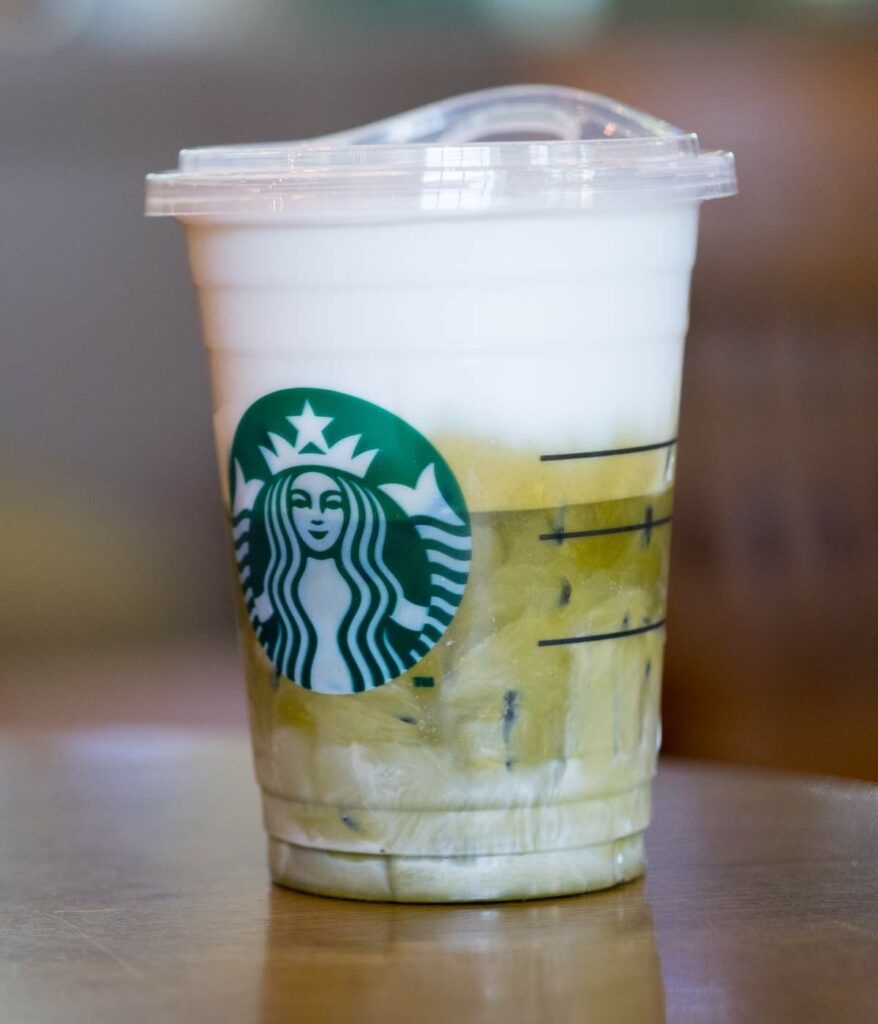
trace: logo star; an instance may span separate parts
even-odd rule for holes
[[[301,415],[287,417],[288,421],[297,429],[296,449],[301,452],[309,443],[313,444],[321,451],[326,452],[328,445],[322,433],[332,421],[333,417],[322,417],[315,414],[309,402],[306,401]]]

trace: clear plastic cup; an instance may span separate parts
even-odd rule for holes
[[[275,881],[313,892],[375,900],[456,901],[540,897],[605,888],[641,874],[656,755],[677,418],[699,202],[736,191],[732,155],[700,152],[696,137],[596,95],[528,85],[468,95],[344,134],[304,142],[183,151],[179,171],[149,176],[147,211],[184,222],[212,371],[215,433],[235,566],[237,604],[256,762]]]

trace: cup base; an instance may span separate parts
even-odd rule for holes
[[[444,903],[524,900],[577,894],[609,888],[640,876],[645,870],[644,835],[640,833],[611,841],[572,849],[516,854],[436,857],[351,854],[304,847],[269,837],[269,864],[273,880],[279,885],[313,894],[370,901],[410,903]]]

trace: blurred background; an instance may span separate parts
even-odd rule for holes
[[[234,645],[229,571],[210,430],[207,372],[179,227],[142,218],[143,174],[174,165],[181,146],[301,137],[341,129],[465,90],[520,81],[562,83],[606,93],[699,132],[704,144],[737,152],[741,195],[704,208],[682,416],[664,712],[666,752],[878,779],[878,218],[878,5],[866,0],[208,0],[0,0],[0,456],[2,460],[0,630],[0,725],[47,727],[113,721],[236,727],[246,716]]]

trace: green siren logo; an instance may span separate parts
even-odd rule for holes
[[[235,433],[230,466],[232,525],[239,576],[247,612],[258,639],[278,673],[300,686],[322,693],[347,694],[375,688],[401,675],[424,657],[445,632],[462,599],[470,568],[471,542],[469,518],[459,485],[444,460],[425,438],[397,416],[367,401],[329,390],[298,388],[274,392],[256,401],[243,416]]]

